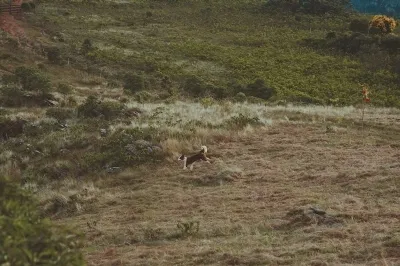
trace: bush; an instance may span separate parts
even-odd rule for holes
[[[2,106],[9,107],[16,107],[21,106],[25,103],[24,98],[24,92],[19,88],[15,86],[6,86],[1,89],[1,94],[0,103]]]
[[[215,100],[213,98],[209,97],[205,97],[205,98],[200,99],[200,104],[205,108],[211,107],[212,105],[216,104]]]
[[[289,101],[297,103],[308,104],[324,105],[325,103],[325,101],[316,97],[311,96],[306,93],[299,91],[294,91],[296,92],[292,92],[292,94],[288,97]]]
[[[82,117],[91,118],[98,117],[108,119],[114,118],[123,113],[124,107],[121,103],[115,102],[102,102],[98,100],[95,96],[89,96],[83,104],[79,106],[77,110],[78,114],[78,116]]]
[[[373,34],[387,34],[393,32],[393,31],[397,25],[395,19],[388,17],[384,15],[375,15],[371,20],[369,24],[369,32]]]
[[[60,48],[56,47],[49,47],[47,51],[47,57],[49,61],[53,64],[56,64],[61,65],[63,62],[62,58],[62,54]]]
[[[63,123],[68,119],[70,119],[74,117],[74,113],[73,110],[69,109],[62,108],[58,107],[54,107],[52,108],[48,108],[46,111],[46,116],[50,117],[55,118],[58,122]]]
[[[143,76],[144,75],[134,74],[129,74],[125,76],[123,88],[125,88],[123,89],[131,93],[134,93],[145,89],[145,80]]]
[[[390,34],[381,38],[381,47],[392,53],[396,53],[400,51],[400,36]]]
[[[21,4],[21,7],[22,11],[26,12],[30,12],[35,9],[35,5],[31,2],[32,3],[27,3],[25,2]]]
[[[206,84],[198,77],[194,75],[190,76],[185,80],[183,87],[183,90],[193,96],[198,97],[204,96],[206,93]]]
[[[245,102],[247,99],[246,95],[244,94],[246,93],[240,92],[236,94],[234,98],[235,101],[240,102]]]
[[[331,40],[325,44],[326,46],[331,47],[343,52],[353,54],[357,53],[362,50],[364,49],[368,51],[369,50],[373,47],[373,45],[377,43],[377,40],[371,36],[366,35],[359,33],[354,33],[350,35],[345,34],[335,39]]]
[[[241,129],[247,126],[248,125],[254,125],[252,126],[262,125],[262,123],[259,119],[258,117],[250,117],[246,115],[244,115],[240,113],[238,116],[234,116],[225,122],[227,127],[230,129]]]
[[[24,127],[27,122],[26,120],[21,119],[13,120],[6,118],[0,118],[0,139],[6,140],[7,139],[11,137],[15,137],[21,135],[24,131]]]
[[[276,92],[274,88],[268,87],[265,85],[265,81],[261,79],[257,79],[252,83],[247,85],[247,95],[253,96],[256,97],[267,100],[269,99],[276,94]]]
[[[328,32],[326,35],[325,39],[329,40],[334,39],[337,37],[336,32],[332,31],[333,32]]]
[[[137,92],[134,96],[134,98],[136,101],[141,103],[150,102],[156,99],[157,99],[157,95],[155,95],[147,91],[139,91],[141,92]]]
[[[16,68],[15,73],[16,80],[22,88],[23,90],[28,91],[35,91],[41,93],[48,93],[51,89],[51,84],[49,78],[45,76],[41,73],[35,69],[31,68],[23,67],[20,67]]]
[[[219,86],[215,86],[212,84],[208,84],[205,88],[206,95],[207,94],[212,96],[216,99],[223,99],[228,97],[232,95],[226,87]]]
[[[10,181],[3,177],[0,177],[0,265],[84,265],[85,264],[81,250],[83,247],[82,236],[72,230],[52,224],[49,220],[40,217],[36,202],[27,192],[22,190],[15,182]]]
[[[82,44],[81,48],[81,52],[83,55],[87,55],[90,52],[94,50],[94,47],[91,40],[89,39],[85,39]]]
[[[349,29],[354,32],[365,33],[366,35],[369,31],[369,21],[366,19],[353,19],[350,24]]]
[[[0,100],[0,104],[4,106],[11,107],[16,107],[24,105],[31,106],[47,106],[52,104],[51,101],[55,99],[50,93],[51,88],[51,84],[48,78],[43,75],[35,70],[29,68],[21,67],[16,69],[16,73],[13,77],[9,76],[2,78],[7,80],[7,85],[2,88],[0,92],[1,95]]]
[[[70,85],[63,83],[59,83],[57,87],[57,91],[62,94],[64,95],[64,97],[69,94],[72,93],[73,89],[74,88]]]
[[[97,169],[101,167],[117,167],[132,166],[133,162],[134,164],[158,162],[163,158],[163,151],[155,142],[159,137],[160,132],[158,130],[151,128],[142,129],[138,128],[134,128],[127,130],[119,130],[112,134],[104,138],[101,144],[97,145],[96,149],[86,153],[83,159],[83,161],[88,169]]]

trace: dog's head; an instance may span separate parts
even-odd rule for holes
[[[178,159],[179,161],[184,160],[186,156],[182,154]]]

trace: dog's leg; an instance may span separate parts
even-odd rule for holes
[[[193,166],[194,164],[193,162],[190,166],[190,170],[192,171],[193,170]]]
[[[187,158],[185,157],[183,161],[184,161],[184,165],[183,169],[186,170],[187,168]]]

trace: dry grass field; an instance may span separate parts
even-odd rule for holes
[[[175,156],[180,148],[178,141],[170,139],[163,147],[171,150],[171,157],[163,163],[129,168],[112,175],[102,175],[91,181],[65,181],[60,187],[60,194],[68,188],[68,193],[85,190],[86,202],[77,214],[56,219],[59,223],[75,226],[86,234],[87,244],[85,251],[89,265],[400,265],[399,187],[400,183],[400,123],[398,109],[368,109],[363,130],[360,121],[360,110],[352,108],[287,107],[265,107],[271,119],[269,123],[263,126],[245,128],[235,132],[231,131],[196,140],[208,146],[212,164],[196,164],[193,171],[184,171]],[[146,105],[147,110],[161,106]]]

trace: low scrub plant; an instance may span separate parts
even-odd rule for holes
[[[135,73],[131,73],[133,74],[128,74],[125,76],[124,83],[123,87],[125,91],[132,93],[138,92],[143,90],[146,88],[145,83],[145,79],[143,75]]]
[[[70,229],[60,226],[55,225],[48,220],[42,218],[38,212],[37,203],[29,193],[21,189],[18,184],[4,177],[0,177],[0,265],[82,265],[86,265],[81,249],[83,248],[83,239],[81,235]]]
[[[242,129],[249,125],[255,126],[256,125],[262,125],[262,123],[259,118],[255,116],[251,117],[252,116],[243,115],[241,112],[239,115],[231,117],[230,119],[225,122],[225,124],[228,128],[233,129]]]
[[[190,221],[186,222],[179,222],[177,223],[177,227],[179,231],[179,235],[183,237],[190,236],[197,234],[199,232],[200,222],[198,221]]]
[[[46,111],[46,116],[53,118],[55,118],[58,122],[63,123],[68,119],[70,119],[74,117],[74,110],[65,108],[57,107],[51,107],[53,108],[48,108]]]
[[[99,100],[94,96],[89,96],[84,103],[77,107],[77,112],[79,117],[92,118],[99,117],[97,118],[111,119],[117,117],[122,114],[124,109],[124,105],[120,103],[116,102],[103,102]]]
[[[5,75],[2,77],[2,81],[6,86],[2,88],[0,101],[4,106],[15,107],[26,105],[37,105],[41,106],[48,105],[48,101],[55,99],[50,93],[52,89],[52,85],[49,78],[36,69],[27,67],[18,67],[15,71],[14,75]]]

